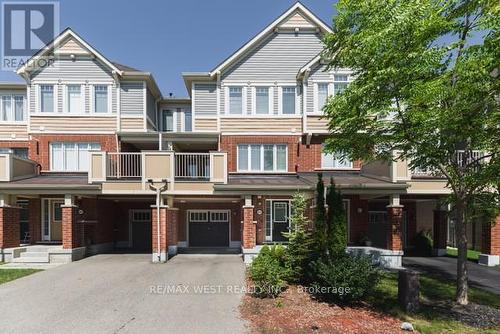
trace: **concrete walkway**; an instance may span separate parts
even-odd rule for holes
[[[244,265],[239,255],[178,255],[165,264],[150,264],[150,255],[136,254],[113,254],[96,256],[21,278],[0,286],[0,312],[2,316],[1,333],[215,333],[245,333],[244,323],[239,317],[238,307],[242,296],[241,292],[233,293],[244,285]]]
[[[457,261],[456,258],[448,257],[403,257],[403,266],[409,268],[441,276],[448,279],[456,280]],[[486,267],[470,261],[468,263],[469,285],[480,288],[500,295],[500,269],[493,267]]]

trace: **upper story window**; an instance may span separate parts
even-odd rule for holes
[[[229,114],[242,114],[243,107],[242,88],[243,87],[229,87]]]
[[[189,132],[193,131],[192,130],[192,114],[190,110],[185,110],[184,113],[184,131]]]
[[[105,113],[109,112],[108,107],[108,86],[106,85],[97,85],[95,86],[94,87],[94,109],[95,113]]]
[[[269,87],[256,87],[255,92],[256,96],[255,97],[255,110],[256,114],[269,114],[270,110],[269,103],[270,105],[270,100]]]
[[[336,95],[343,92],[347,87],[348,83],[348,75],[344,74],[335,74],[334,77],[334,95]]]
[[[175,124],[175,120],[174,111],[172,110],[163,110],[162,113],[162,131],[167,132],[174,132],[176,127]]]
[[[318,102],[318,112],[322,111],[322,109],[326,103],[328,96],[328,83],[318,83],[318,98],[317,96]]]
[[[50,144],[50,167],[51,171],[81,172],[86,172],[89,168],[89,150],[100,150],[100,143],[78,142],[54,142]]]
[[[25,99],[23,95],[2,95],[1,97],[0,110],[1,120],[9,122],[19,122],[25,120]]]
[[[81,85],[68,85],[67,88],[67,112],[72,113],[80,114],[84,113],[84,100],[82,92],[82,88]]]
[[[341,154],[333,153],[326,153],[322,151],[321,156],[321,168],[328,169],[348,169],[353,167],[352,161],[347,159],[342,159],[340,155]]]
[[[240,172],[287,172],[287,144],[241,144],[237,146],[237,170]]]
[[[40,88],[40,108],[41,112],[45,112],[50,113],[55,111],[54,108],[54,86],[52,85],[41,85]]]
[[[282,114],[295,114],[296,110],[296,104],[295,98],[296,100],[296,87],[292,86],[288,86],[290,87],[282,87]]]

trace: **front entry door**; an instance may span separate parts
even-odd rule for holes
[[[64,203],[64,201],[60,199],[43,199],[42,216],[42,235],[44,241],[62,241],[62,209],[61,207]]]
[[[283,241],[287,241],[287,238],[282,234],[285,232],[289,232],[289,210],[290,210],[288,201],[273,201],[272,204],[272,237],[273,241],[277,241],[279,242]]]

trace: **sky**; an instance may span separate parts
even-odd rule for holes
[[[60,30],[70,27],[104,56],[110,60],[152,73],[164,96],[172,92],[174,96],[188,96],[181,74],[182,72],[209,71],[239,48],[296,2],[292,0],[128,0],[60,0]],[[331,25],[334,12],[334,0],[304,0],[300,1],[325,22]],[[21,78],[12,72],[0,71],[0,81],[21,81]]]

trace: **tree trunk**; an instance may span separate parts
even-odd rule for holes
[[[461,305],[468,305],[468,284],[467,261],[467,242],[466,223],[464,217],[465,212],[463,203],[457,203],[456,208],[456,237],[458,253],[457,260],[457,281],[456,302]]]

